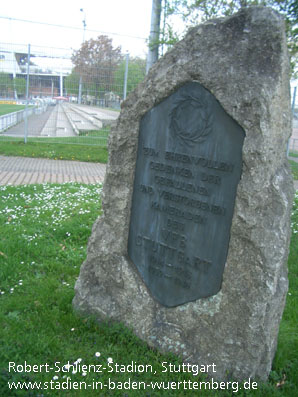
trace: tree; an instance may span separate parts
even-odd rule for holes
[[[26,79],[22,78],[14,78],[13,81],[13,85],[15,92],[17,95],[18,96],[25,96],[26,92]]]
[[[91,39],[84,42],[79,50],[74,52],[72,56],[72,61],[75,66],[73,72],[80,76],[85,89],[87,89],[90,95],[93,90],[96,99],[107,91],[110,91],[114,80],[114,73],[122,58],[121,47],[113,48],[112,43],[112,39],[104,35],[102,35],[97,37],[97,39]]]
[[[295,73],[295,68],[297,68],[298,60],[298,5],[297,0],[210,0],[164,0],[163,5],[163,32],[160,43],[171,46],[176,41],[181,38],[188,28],[201,22],[212,18],[231,15],[242,8],[257,5],[269,6],[284,15],[286,22],[286,32],[288,41],[288,45],[293,73]],[[179,17],[184,24],[185,28],[184,32],[179,34],[174,30],[173,17]]]
[[[138,57],[133,58],[129,58],[128,68],[127,87],[127,95],[143,80],[146,74],[146,60]],[[124,78],[125,74],[126,60],[124,59],[119,65],[115,74],[115,82],[117,87],[115,91],[121,98],[123,96]]]
[[[73,70],[72,70],[71,74],[67,76],[66,75],[65,81],[64,83],[67,94],[68,95],[78,96],[79,86],[80,76]]]
[[[0,72],[0,96],[6,98],[10,96],[13,88],[12,82],[11,78],[9,74],[4,72]]]

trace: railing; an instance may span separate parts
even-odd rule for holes
[[[92,145],[106,145],[107,139],[111,126],[115,123],[120,111],[121,103],[145,76],[145,59],[122,54],[120,47],[115,48],[111,39],[106,36],[99,36],[95,41],[100,51],[90,50],[88,54],[79,52],[79,47],[75,50],[28,45],[0,43],[0,55],[4,56],[0,64],[0,95],[3,99],[0,104],[1,115],[5,112],[4,102],[16,102],[21,101],[28,104],[28,113],[31,117],[23,125],[24,111],[7,114],[0,118],[0,140],[19,140],[23,138],[25,142],[33,140],[40,143],[50,142]],[[47,112],[40,109],[44,103],[48,105]],[[36,107],[35,111],[29,110],[31,104]]]
[[[27,117],[28,117],[33,114],[39,114],[44,110],[41,108],[37,108],[31,107],[26,109],[10,113],[0,116],[0,132],[6,131],[9,128],[21,122],[25,119],[26,115],[26,111],[27,113]]]

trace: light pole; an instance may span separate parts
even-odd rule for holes
[[[149,48],[147,57],[146,72],[147,74],[151,67],[158,59],[159,40],[160,28],[161,5],[161,0],[152,0],[152,6],[151,23],[149,43]]]
[[[80,10],[84,15],[84,18],[82,22],[83,24],[83,44],[85,40],[86,22],[86,14],[83,9],[82,7]]]
[[[81,104],[82,100],[81,101],[82,95],[82,76],[80,71],[79,87],[78,98],[78,104]],[[86,15],[83,9],[82,7],[80,10],[84,15],[84,18],[82,22],[83,24],[83,43],[82,43],[83,45],[85,40],[86,22]]]

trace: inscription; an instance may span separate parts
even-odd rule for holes
[[[184,252],[180,251],[178,253],[177,260],[178,258],[178,263],[184,266],[185,267],[192,267],[193,269],[202,271],[206,274],[208,272],[212,265],[211,261],[205,260],[198,257],[191,257],[187,256]]]
[[[183,249],[186,247],[186,243],[187,239],[186,236],[182,235],[179,234],[170,230],[166,229],[162,228],[164,229],[161,229],[161,235],[165,242],[168,242],[173,244],[174,245],[178,246]]]
[[[173,174],[187,178],[193,178],[193,175],[191,170],[187,168],[174,167],[170,165],[162,163],[154,162],[150,162],[150,169],[155,170],[153,171],[165,172],[163,173]]]
[[[190,258],[186,256],[181,250],[177,256],[177,265],[170,263],[166,263],[163,257],[159,257],[155,255],[150,255],[149,257],[150,263],[160,270],[164,275],[164,271],[169,271],[169,269],[175,271],[176,275],[180,274],[184,274],[186,276],[191,280],[192,268],[198,271],[203,270],[204,273],[207,273],[212,265],[210,261],[206,260],[196,257]]]
[[[202,201],[185,196],[180,195],[172,193],[168,191],[159,191],[159,194],[160,198],[164,198],[166,200],[171,201],[195,208],[204,211],[209,212],[216,215],[225,215],[225,208],[222,207],[218,205],[212,204],[207,203],[209,202]]]
[[[174,188],[179,190],[183,190],[191,193],[195,193],[201,195],[209,196],[208,190],[204,187],[200,186],[196,186],[190,183],[185,183],[185,182],[156,175],[155,176],[154,180],[157,186],[158,185]]]
[[[184,289],[189,289],[191,286],[190,282],[188,280],[182,279],[180,278],[180,274],[178,277],[167,275],[169,274],[165,274],[158,268],[157,268],[150,264],[149,267],[149,273],[154,275],[160,278],[164,278],[172,280],[174,284]]]
[[[159,152],[154,148],[147,147],[143,147],[143,154],[146,156],[157,157],[159,156]]]
[[[166,278],[171,279],[175,278],[181,281],[181,285],[185,288],[190,288],[193,271],[200,272],[207,274],[211,266],[211,262],[197,257],[190,258],[185,255],[182,251],[177,251],[177,257],[172,259],[176,260],[177,264],[169,263],[165,262],[164,258],[159,256],[153,255],[149,255],[149,268],[150,268],[149,272],[160,278]],[[175,283],[177,284],[177,280]]]
[[[219,176],[210,174],[202,173],[201,181],[202,180],[204,182],[219,185],[221,184],[221,177]]]
[[[167,245],[158,241],[156,241],[148,237],[140,235],[138,235],[136,239],[136,245],[138,246],[142,246],[146,247],[149,251],[157,253],[158,255],[163,257],[165,256],[169,258],[173,258],[174,253],[177,251],[177,248]]]
[[[176,231],[178,230],[182,232],[185,230],[185,223],[182,223],[177,221],[173,219],[167,219],[167,227],[171,229]]]
[[[168,263],[164,262],[161,258],[154,256],[150,256],[150,261],[151,265],[158,269],[163,276],[165,276],[165,275],[170,277],[175,276],[181,276],[187,280],[191,280],[191,271],[180,265],[173,265],[172,263]]]
[[[233,172],[234,168],[234,164],[232,163],[227,163],[222,161],[214,160],[202,157],[191,156],[184,154],[173,152],[166,152],[165,155],[165,159],[177,162],[180,162],[188,164],[193,164],[200,167],[214,169],[225,172]]]
[[[202,224],[206,223],[207,219],[199,214],[194,213],[175,207],[167,205],[160,204],[159,202],[153,202],[152,200],[151,204],[151,208],[157,211],[159,211],[167,214],[171,216],[174,216],[178,218],[182,218],[186,220],[193,221],[193,222],[198,224]]]
[[[237,185],[241,175],[242,155],[242,148],[244,133],[240,126],[226,113],[214,96],[198,83],[192,82],[185,85],[145,114],[140,124],[139,138],[128,244],[128,255],[136,267],[151,293],[160,303],[170,307],[216,294],[221,289],[221,282],[229,245],[230,231]]]
[[[154,190],[152,186],[148,186],[141,184],[140,187],[140,191],[143,193],[151,195],[154,194]]]

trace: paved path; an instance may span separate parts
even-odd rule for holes
[[[73,181],[87,184],[94,183],[102,183],[104,179],[106,164],[85,162],[58,160],[54,160],[35,158],[0,156],[0,185],[16,185],[29,184],[48,183],[60,183]],[[298,179],[294,183],[295,190],[298,190]],[[291,157],[290,159],[298,162],[298,158]]]
[[[50,183],[77,182],[89,184],[94,183],[102,183],[104,179],[106,164],[59,160],[54,160],[34,158],[0,156],[0,185],[20,185],[29,184]]]

